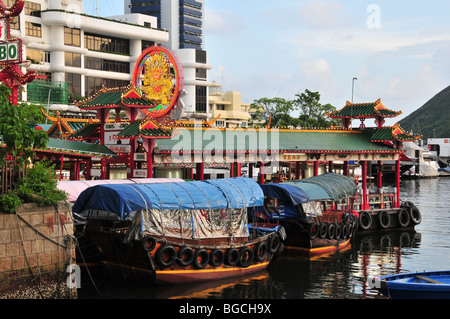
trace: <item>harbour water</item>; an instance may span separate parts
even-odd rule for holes
[[[104,272],[93,277],[96,287],[90,284],[90,280],[84,278],[82,287],[79,291],[79,299],[176,299],[180,298],[211,299],[385,299],[375,290],[370,288],[366,281],[368,276],[385,275],[401,272],[410,272],[428,270],[447,270],[450,264],[450,183],[450,179],[441,178],[439,179],[411,180],[402,181],[401,188],[402,200],[413,202],[421,211],[423,221],[412,231],[394,231],[372,235],[359,235],[352,240],[351,246],[344,251],[314,258],[308,258],[296,255],[283,254],[271,263],[266,271],[245,278],[194,285],[178,286],[151,286],[135,281],[131,278],[108,278]]]

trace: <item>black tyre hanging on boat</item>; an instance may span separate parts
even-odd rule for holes
[[[263,261],[266,257],[268,253],[268,247],[266,243],[262,241],[259,241],[255,246],[255,248],[254,255],[257,261]]]
[[[398,213],[398,221],[400,226],[404,228],[408,226],[410,221],[410,216],[408,212],[404,209],[401,209]]]
[[[342,235],[342,226],[338,223],[336,223],[335,226],[335,237],[336,239],[340,239]]]
[[[198,249],[195,253],[193,262],[194,266],[198,269],[202,269],[206,267],[206,266],[209,262],[209,256],[208,252],[204,249]]]
[[[361,211],[359,215],[359,226],[360,226],[362,230],[368,230],[372,225],[372,217],[369,212],[365,211]]]
[[[187,246],[183,246],[183,247],[179,249],[177,256],[177,261],[180,265],[185,266],[191,265],[194,259],[194,251],[191,247]]]
[[[225,254],[225,264],[232,266],[236,266],[239,261],[239,259],[240,255],[238,250],[234,248],[230,248],[232,249],[228,249]]]
[[[327,227],[327,238],[330,239],[334,239],[335,237],[336,232],[336,228],[335,224],[331,223],[329,223]]]
[[[378,214],[378,223],[381,229],[385,229],[389,227],[390,223],[390,216],[388,212],[386,211],[380,211]]]
[[[421,214],[418,208],[414,206],[410,208],[410,214],[411,220],[415,225],[420,224],[422,219]]]
[[[319,225],[319,238],[324,239],[326,238],[327,234],[327,224],[322,222]]]
[[[252,250],[249,247],[245,246],[239,251],[240,255],[239,260],[239,266],[246,268],[250,266],[253,262],[254,254]]]
[[[222,265],[224,261],[225,257],[225,255],[223,251],[219,249],[213,249],[210,253],[209,257],[209,261],[210,265],[214,267],[218,267]]]
[[[169,267],[173,265],[175,263],[177,255],[176,249],[172,246],[168,245],[162,245],[158,250],[156,256],[156,260],[158,264],[162,267]]]
[[[150,236],[146,236],[142,238],[141,241],[143,249],[147,252],[152,252],[156,245],[156,239]]]
[[[276,233],[275,233],[271,235],[269,239],[268,246],[270,253],[275,254],[278,250],[280,246],[281,242],[280,236]]]
[[[315,222],[313,222],[309,224],[309,233],[310,239],[316,239],[319,233],[319,224]]]

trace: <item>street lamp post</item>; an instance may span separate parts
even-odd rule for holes
[[[352,103],[353,105],[354,90],[355,79],[356,81],[357,79],[355,76],[352,81]]]

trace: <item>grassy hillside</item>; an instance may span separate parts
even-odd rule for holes
[[[450,137],[450,86],[437,94],[420,108],[400,121],[400,126],[408,131],[413,131],[414,134],[420,134],[425,142],[430,138],[434,137],[441,138]]]

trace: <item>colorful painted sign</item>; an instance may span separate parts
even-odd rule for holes
[[[162,117],[172,110],[174,106],[178,101],[180,92],[184,89],[184,76],[183,69],[180,62],[175,53],[168,49],[156,46],[152,46],[144,50],[136,63],[133,75],[132,82],[139,93],[145,98],[153,103],[153,107],[148,110],[153,118]]]

